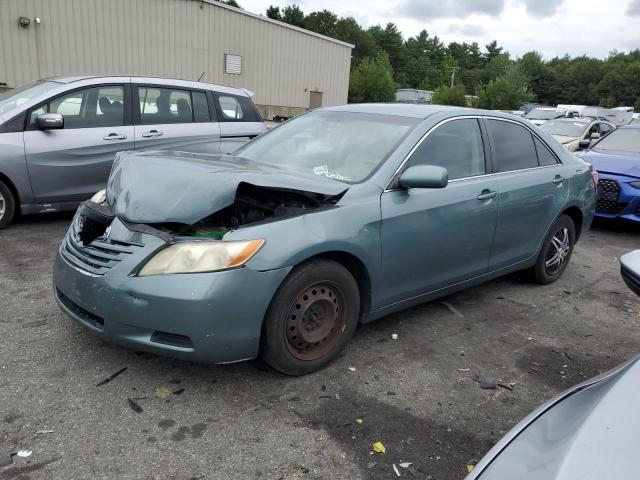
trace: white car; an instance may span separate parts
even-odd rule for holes
[[[581,140],[594,140],[603,137],[615,129],[614,125],[608,122],[601,120],[596,120],[589,118],[560,118],[547,121],[539,127],[550,134],[567,149],[573,152],[579,149]]]

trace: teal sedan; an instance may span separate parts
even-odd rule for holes
[[[339,354],[360,324],[515,271],[528,270],[536,283],[549,284],[558,279],[567,267],[576,241],[590,226],[596,198],[597,175],[588,164],[572,155],[543,131],[513,116],[480,110],[417,105],[365,104],[323,108],[301,115],[252,140],[229,157],[177,152],[126,152],[117,154],[107,188],[80,206],[58,252],[54,272],[54,295],[61,309],[90,330],[112,342],[138,349],[195,361],[225,363],[260,357],[284,374],[301,375],[320,369]]]

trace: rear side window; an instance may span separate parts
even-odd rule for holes
[[[537,167],[538,165],[537,153],[534,144],[532,134],[525,128],[515,123],[496,120],[487,120],[486,124],[489,132],[493,140],[493,156],[497,172],[505,172]]]
[[[548,147],[547,148],[540,140],[534,137],[534,141],[538,157],[538,162],[540,166],[544,166],[555,165],[558,163],[555,156],[551,152]]]
[[[151,87],[138,87],[140,121],[142,125],[158,124],[209,122],[210,118],[206,93],[199,91],[194,91],[179,89]]]
[[[440,166],[447,169],[450,180],[486,174],[483,142],[477,119],[462,119],[448,122],[438,127],[432,132],[427,137],[414,152],[408,162],[409,167],[417,165],[431,165]]]
[[[220,113],[221,121],[226,122],[258,122],[262,121],[253,102],[246,96],[226,94],[218,94],[216,96],[217,106]]]

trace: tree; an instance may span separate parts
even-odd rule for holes
[[[313,12],[306,16],[305,21],[305,28],[314,32],[324,35],[329,36],[333,34],[338,17],[333,13],[325,9],[325,10]]]
[[[304,28],[305,26],[305,16],[303,12],[298,5],[290,5],[285,7],[283,11],[281,20],[286,23],[299,27]]]
[[[386,53],[381,53],[374,58],[366,58],[362,60],[358,66],[352,69],[349,88],[349,103],[375,102],[390,102],[395,100],[395,95],[396,85],[393,78],[392,68]]]
[[[365,57],[375,57],[382,51],[376,43],[371,34],[361,28],[353,17],[346,17],[338,20],[335,25],[334,31],[332,35],[336,39],[356,45],[352,52],[352,66],[358,65]]]
[[[237,0],[219,0],[220,2],[233,7],[238,8],[243,8],[235,1]]]
[[[279,7],[271,5],[267,8],[266,13],[267,17],[272,19],[281,21],[282,19],[282,15]]]
[[[389,22],[384,29],[379,25],[369,28],[368,31],[372,36],[380,48],[384,50],[387,54],[393,70],[395,74],[395,78],[398,83],[404,83],[404,77],[407,71],[407,54],[402,35],[395,24]]]
[[[464,86],[460,84],[452,87],[444,85],[437,88],[433,95],[432,100],[432,104],[444,105],[467,106],[466,97],[465,98],[466,92]]]
[[[499,47],[496,40],[494,40],[490,43],[485,46],[486,52],[482,57],[486,65],[492,60],[503,53],[503,47]]]
[[[532,95],[528,87],[528,79],[517,64],[512,64],[507,69],[504,76],[500,76],[495,79],[490,81],[484,88],[480,90],[477,105],[479,108],[492,109],[516,109],[531,100]]]

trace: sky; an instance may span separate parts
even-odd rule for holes
[[[482,47],[494,39],[514,56],[520,56],[530,50],[538,50],[546,59],[567,54],[573,56],[586,55],[605,59],[611,50],[625,51],[640,48],[640,0],[399,0],[395,1],[383,0],[237,0],[243,8],[254,13],[264,14],[267,7],[272,4],[282,7],[295,3],[307,14],[315,10],[329,9],[339,16],[352,16],[364,27],[392,22],[398,26],[406,39],[425,29],[432,35],[437,35],[446,44],[453,41],[462,42],[478,42]]]

